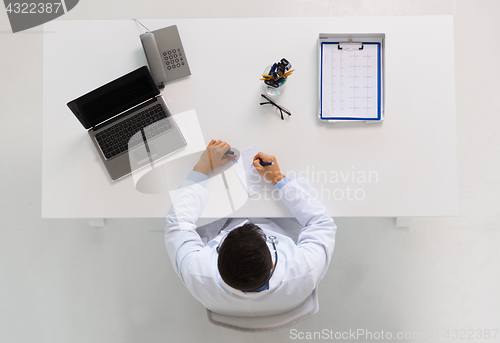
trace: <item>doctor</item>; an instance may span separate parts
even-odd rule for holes
[[[165,231],[166,248],[175,270],[193,296],[212,312],[226,315],[255,317],[279,314],[295,309],[311,294],[327,271],[335,244],[336,226],[305,180],[292,180],[282,174],[275,157],[259,152],[254,158],[253,164],[259,173],[274,185],[279,193],[281,200],[303,227],[296,245],[290,237],[277,232],[282,231],[275,223],[268,220],[235,219],[228,221],[224,230],[205,246],[197,232],[195,223],[202,212],[210,195],[205,185],[209,172],[233,159],[224,154],[231,148],[226,142],[212,140],[191,172],[178,191],[168,216]],[[269,166],[261,166],[260,162],[275,162]]]

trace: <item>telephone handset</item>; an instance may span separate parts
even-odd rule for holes
[[[140,37],[151,72],[154,81],[159,88],[163,88],[166,82],[187,76],[191,74],[176,24],[168,27],[157,30],[144,33]]]

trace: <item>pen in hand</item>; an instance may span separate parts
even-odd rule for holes
[[[260,152],[254,156],[253,163],[254,168],[258,171],[258,173],[262,176],[267,180],[271,182],[275,185],[285,177],[281,172],[277,161],[275,156],[267,154]]]
[[[262,162],[262,159],[260,162],[261,167],[262,166],[270,166],[274,165],[274,162]]]
[[[270,166],[274,165],[274,162],[263,162],[261,159],[260,161],[260,165],[263,166]],[[228,150],[225,154],[224,158],[228,157],[226,156],[229,155],[234,155],[234,152],[230,150]]]

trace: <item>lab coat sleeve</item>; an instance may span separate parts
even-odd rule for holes
[[[305,179],[298,179],[286,183],[279,191],[281,199],[293,215],[300,223],[304,227],[299,235],[297,245],[305,259],[313,276],[314,280],[316,286],[326,273],[329,265],[334,248],[335,242],[336,226],[331,216],[329,216],[325,208],[317,198],[312,189]]]
[[[196,231],[196,227],[195,223],[201,214],[209,198],[209,191],[200,184],[189,180],[184,180],[177,191],[170,211],[167,216],[167,224],[165,230],[165,242],[167,251],[173,265],[175,272],[179,275],[186,286],[189,287],[186,282],[186,277],[189,266],[189,259],[197,252],[204,247],[202,240]]]

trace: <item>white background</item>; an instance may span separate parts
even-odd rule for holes
[[[500,300],[498,289],[500,282],[500,237],[499,124],[500,47],[498,43],[500,3],[496,0],[466,1],[439,0],[399,1],[256,0],[237,4],[233,1],[108,1],[82,0],[73,10],[57,20],[153,18],[173,18],[289,16],[454,15],[455,45],[459,217],[449,218],[417,218],[409,230],[395,228],[395,220],[387,218],[338,218],[337,245],[329,271],[319,287],[320,312],[293,327],[302,332],[326,329],[340,332],[358,329],[377,331],[438,333],[441,342],[451,342],[443,336],[447,329],[483,330],[500,329]],[[206,321],[204,309],[185,289],[173,271],[163,243],[163,219],[137,219],[107,220],[105,228],[89,228],[86,220],[41,220],[42,38],[40,27],[12,35],[5,11],[0,9],[0,123],[3,131],[0,137],[1,150],[0,215],[0,342],[220,342],[291,341],[289,330],[259,335],[239,334],[212,326]]]

